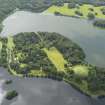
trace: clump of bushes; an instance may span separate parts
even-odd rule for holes
[[[59,6],[64,6],[64,3],[59,1],[56,1],[58,2],[54,3],[54,5]]]
[[[89,11],[94,11],[94,9],[93,8],[89,8]]]
[[[91,20],[95,18],[95,15],[93,13],[89,12],[87,16],[89,20],[90,19]]]
[[[7,93],[5,98],[8,100],[11,100],[19,95],[18,94],[15,90],[11,91],[10,91]]]
[[[105,14],[105,8],[102,8],[101,11],[104,16]]]
[[[55,11],[54,14],[58,16],[62,15],[61,14],[60,12]]]
[[[12,80],[7,80],[6,79],[5,84],[7,84],[7,85],[12,83]]]
[[[95,20],[93,23],[94,26],[105,28],[105,20],[98,19],[100,20]]]
[[[98,15],[97,11],[95,14],[96,15]]]
[[[83,13],[79,11],[75,11],[75,14],[81,16],[83,16]]]

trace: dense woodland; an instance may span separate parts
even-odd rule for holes
[[[16,47],[15,47],[14,51],[15,55],[18,51],[18,53],[22,53],[24,57],[21,58],[23,59],[19,59],[20,64],[21,63],[24,63],[30,66],[27,67],[29,68],[25,67],[29,70],[26,71],[30,72],[28,71],[32,69],[36,69],[35,68],[39,71],[41,66],[43,70],[47,71],[47,70],[49,71],[54,70],[52,71],[56,70],[56,69],[52,63],[51,63],[47,57],[47,56],[42,49],[46,47],[47,48],[49,49],[54,46],[55,47],[63,54],[65,59],[67,59],[67,61],[73,64],[73,65],[79,63],[83,62],[85,57],[85,55],[80,47],[76,44],[60,35],[56,33],[40,32],[39,31],[38,35],[35,33],[22,33],[15,36],[14,37],[14,42]],[[17,69],[15,68],[16,66],[17,65],[12,63],[11,66],[14,68],[12,69],[18,70],[19,73],[19,69],[21,72],[22,70],[21,71],[18,64]],[[40,39],[39,40],[39,35],[42,38]]]
[[[5,38],[1,38],[0,36],[0,41],[1,41],[3,45],[2,44],[3,49],[1,51],[0,62],[0,66],[6,67],[7,65],[7,55],[6,51],[7,45],[6,46],[7,42],[7,39]]]

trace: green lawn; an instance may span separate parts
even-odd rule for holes
[[[74,16],[75,15],[74,10],[77,10],[75,9],[68,9],[67,4],[63,5],[65,6],[59,7],[54,5],[48,8],[45,12],[46,13],[52,13],[56,12],[56,11],[61,13],[65,15],[72,16]]]
[[[78,75],[84,77],[84,76],[87,77],[88,76],[88,72],[89,70],[87,66],[81,65],[77,65],[73,67],[72,68],[72,69],[76,75]]]
[[[14,37],[10,36],[8,38],[7,48],[11,50],[15,47],[13,40],[13,38]]]
[[[20,68],[23,68],[29,66],[27,64],[21,63],[20,66]]]
[[[63,57],[63,55],[54,47],[52,48],[49,49],[49,50],[46,48],[44,48],[44,50],[51,62],[54,64],[58,71],[62,71],[60,70],[64,71],[65,67],[63,66],[67,63]]]
[[[13,50],[13,49],[15,46],[13,41],[13,37],[11,36],[9,36],[8,39],[7,46],[7,50],[6,48],[7,52],[7,58],[8,64],[12,62]]]
[[[39,70],[31,70],[29,74],[27,75],[34,76],[39,76],[39,77],[43,76],[47,76],[47,73],[43,72],[45,71]]]
[[[104,6],[95,7],[95,6],[89,4],[85,4],[81,6],[78,7],[80,8],[74,7],[76,8],[70,8],[72,9],[68,8],[68,3],[65,3],[64,6],[56,6],[54,5],[48,8],[44,13],[53,13],[54,15],[55,12],[59,12],[64,15],[71,16],[77,16],[75,13],[75,11],[79,11],[84,15],[80,17],[83,18],[87,18],[88,13],[90,12],[94,14],[97,13],[97,14],[96,16],[95,14],[96,18],[100,18],[105,19],[105,15],[103,15],[100,9],[105,8]],[[95,11],[90,11],[89,8],[91,8]]]

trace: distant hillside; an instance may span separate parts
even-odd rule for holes
[[[84,3],[89,3],[97,5],[105,5],[105,0],[0,0],[0,23],[9,15],[12,13],[16,10],[22,10],[34,12],[42,12],[48,8],[50,6],[54,4],[57,5],[59,5],[59,3],[69,2]],[[2,25],[0,25],[0,30],[2,30]]]
[[[71,2],[86,3],[94,3],[101,2],[101,3],[105,2],[105,0],[0,0],[0,22],[7,16],[11,13],[13,12],[13,10],[17,9],[21,10],[25,10],[35,12],[42,12],[43,11],[50,6],[55,3],[55,4],[58,3]]]

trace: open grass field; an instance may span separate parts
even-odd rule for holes
[[[64,15],[73,16],[75,15],[74,11],[77,9],[69,9],[67,5],[69,4],[64,4],[64,6],[59,6],[61,7],[57,6],[54,5],[50,7],[44,12],[47,13],[52,13],[59,12]]]
[[[13,40],[13,37],[9,36],[8,39],[7,48],[11,50],[15,47]]]
[[[42,76],[46,76],[48,74],[40,70],[31,70],[29,74],[29,75],[33,76],[37,76],[41,77]]]
[[[80,5],[77,9],[77,7],[73,8],[68,8],[68,3],[65,3],[64,6],[56,6],[54,5],[48,8],[45,12],[46,13],[51,13],[55,14],[53,13],[58,12],[62,14],[62,15],[73,16],[77,16],[75,13],[75,11],[78,11],[82,13],[84,15],[79,17],[83,18],[87,18],[88,13],[90,12],[94,14],[98,14],[94,16],[97,18],[105,19],[105,15],[102,13],[101,9],[104,8],[105,8],[105,6],[101,6],[97,7],[94,6],[89,4],[85,4],[81,6]],[[90,7],[91,9],[92,7],[93,11],[89,10]]]
[[[49,50],[45,48],[44,49],[44,50],[48,57],[55,66],[59,72],[60,71],[62,70],[63,72],[65,68],[64,65],[68,62],[65,61],[62,54],[54,47]]]
[[[13,37],[9,36],[8,38],[7,47],[7,60],[9,64],[12,60],[12,56],[13,56],[12,52],[14,47],[15,47],[13,40]]]
[[[27,67],[27,64],[21,63],[20,65],[20,69],[21,68]]]
[[[81,65],[77,65],[72,68],[75,74],[80,76],[83,77],[85,76],[86,78],[88,75],[88,71],[89,71],[87,66]]]

